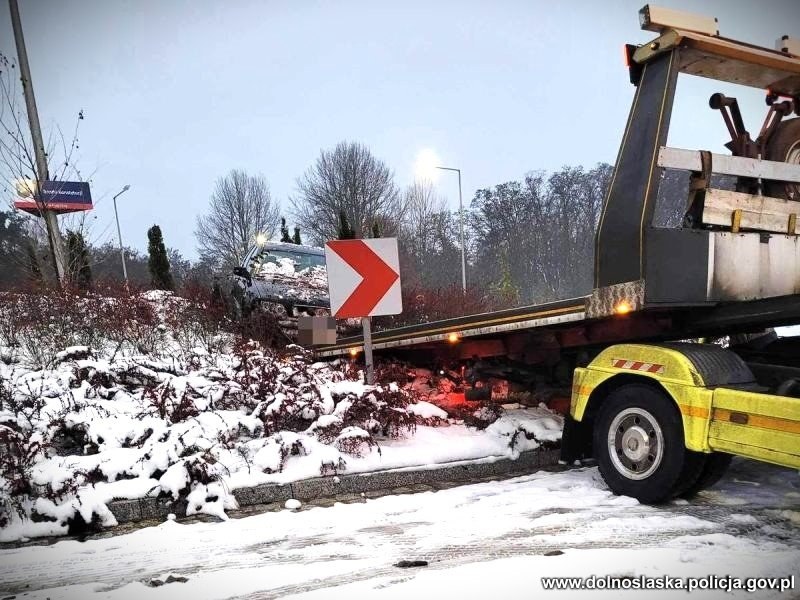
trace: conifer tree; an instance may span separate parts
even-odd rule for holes
[[[28,268],[28,276],[31,282],[35,284],[43,283],[43,278],[37,255],[35,246],[33,242],[26,243],[26,249]]]
[[[300,235],[300,228],[296,226],[294,229],[293,243],[298,245],[302,245],[302,243]]]
[[[69,263],[69,277],[72,284],[82,290],[86,290],[91,287],[92,277],[88,250],[85,241],[81,232],[67,231],[67,247]]]
[[[510,268],[509,253],[508,243],[503,243],[501,251],[499,255],[499,266],[500,276],[498,281],[490,287],[493,292],[514,306],[519,305],[520,297],[519,291],[513,280]]]
[[[288,228],[286,224],[286,219],[282,217],[281,220],[281,237],[280,241],[283,243],[292,243],[293,241],[290,236]]]
[[[151,284],[154,289],[167,290],[174,290],[174,283],[170,270],[170,266],[161,230],[158,225],[154,225],[147,231],[148,239],[148,254],[149,252],[148,267],[151,278]]]

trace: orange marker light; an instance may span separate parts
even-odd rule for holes
[[[614,310],[617,314],[624,315],[630,313],[632,310],[632,306],[626,301],[621,301],[615,306]]]
[[[457,333],[453,332],[448,335],[448,341],[451,343],[457,343],[459,340],[459,336]]]
[[[358,354],[358,349],[356,348],[352,348],[348,351],[351,356],[352,357],[356,357]]]

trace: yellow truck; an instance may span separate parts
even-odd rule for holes
[[[630,80],[636,90],[596,234],[594,286],[589,296],[374,333],[373,350],[417,362],[442,360],[469,363],[471,373],[514,381],[538,393],[548,390],[551,398],[561,392],[568,403],[561,457],[566,461],[593,457],[612,491],[652,503],[693,494],[719,480],[734,454],[800,469],[800,337],[778,340],[769,328],[800,323],[800,117],[800,41],[782,35],[772,49],[720,37],[716,19],[648,6],[640,11],[640,25],[658,36],[643,45],[625,45]],[[715,92],[704,111],[719,111],[730,136],[728,155],[666,146],[677,81],[681,73],[763,90],[768,113],[755,140],[748,132],[735,98]],[[322,358],[359,351],[364,341],[358,336],[318,350]],[[685,191],[678,194],[664,184],[666,172],[684,172]],[[679,222],[659,222],[664,202]],[[705,337],[722,341],[715,344],[695,343]],[[732,185],[717,185],[719,176],[725,176]]]
[[[570,414],[576,428],[585,423],[591,436],[591,451],[605,480],[615,492],[632,496],[644,502],[659,502],[677,495],[688,496],[714,483],[722,476],[733,454],[800,469],[800,399],[769,393],[767,387],[759,384],[747,364],[735,353],[714,345],[678,343],[674,344],[621,344],[605,348],[587,367],[575,369]],[[800,381],[789,381],[790,385],[800,385]]]

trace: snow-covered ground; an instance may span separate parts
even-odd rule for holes
[[[641,506],[631,498],[612,496],[593,467],[556,473],[542,472],[513,479],[469,485],[439,491],[389,496],[325,508],[306,506],[216,523],[183,524],[167,520],[162,525],[115,537],[0,550],[0,597],[65,599],[258,598],[358,599],[387,598],[530,598],[543,596],[542,577],[614,576],[619,578],[658,577],[795,577],[795,589],[781,595],[774,591],[744,592],[698,591],[697,598],[796,597],[800,591],[800,478],[796,472],[738,459],[726,479],[691,503],[681,501],[662,507]],[[641,591],[562,591],[556,598],[640,598]],[[394,566],[402,561],[428,561],[427,567],[405,569]],[[686,597],[686,591],[658,591],[645,597]]]

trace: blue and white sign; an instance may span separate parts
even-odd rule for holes
[[[60,213],[90,210],[93,206],[88,182],[48,181],[42,183],[40,198],[45,205],[47,209]],[[24,211],[38,213],[38,207],[33,196],[35,185],[17,185],[19,197],[15,202],[15,207]]]

